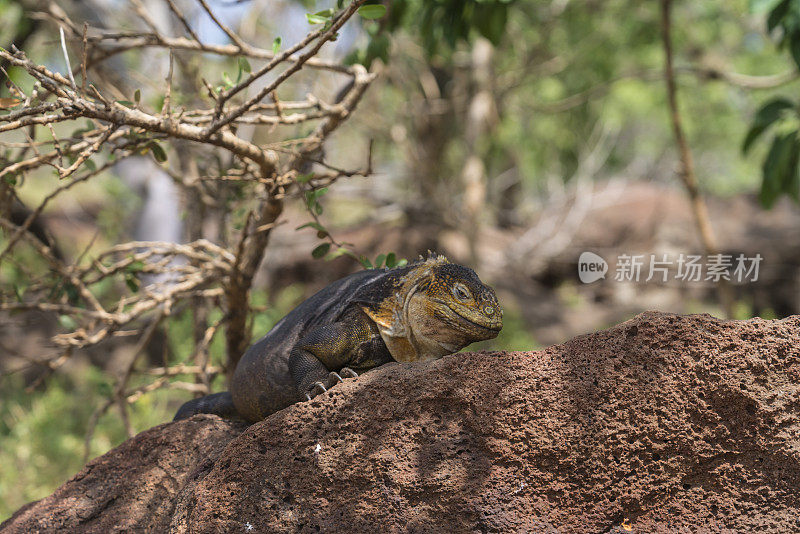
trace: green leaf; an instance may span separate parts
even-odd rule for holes
[[[387,255],[386,260],[386,266],[390,268],[392,268],[396,266],[397,260],[396,256],[394,252],[392,252]]]
[[[359,256],[358,260],[365,269],[372,269],[373,267],[372,263],[370,261],[367,257],[362,255],[363,256]]]
[[[317,259],[321,258],[327,254],[330,249],[331,245],[330,243],[323,243],[314,248],[312,252],[312,257]]]
[[[73,305],[77,305],[79,301],[79,293],[78,289],[75,285],[70,282],[66,282],[64,286],[64,291],[66,294],[68,302]]]
[[[794,107],[794,103],[785,98],[777,98],[768,102],[761,107],[756,114],[752,125],[745,138],[742,148],[742,152],[746,154],[749,150],[755,140],[770,126],[781,117],[782,113],[787,109]]]
[[[129,273],[125,275],[125,282],[127,286],[131,292],[135,293],[139,291],[139,286],[140,284],[137,278],[132,274]]]
[[[316,198],[318,198],[322,196],[328,192],[329,188],[327,187],[323,187],[321,188],[316,190]]]
[[[357,49],[352,51],[343,59],[343,63],[347,66],[357,64],[365,65],[366,59],[366,54],[364,50]]]
[[[404,258],[402,258],[396,263],[395,267],[399,268],[402,267],[406,266],[408,262],[408,260]]]
[[[790,6],[790,0],[780,0],[778,4],[771,10],[767,20],[767,30],[770,34],[785,16]]]
[[[223,72],[222,77],[224,83],[228,88],[233,87],[234,83],[230,77],[227,72]]]
[[[368,44],[363,63],[365,67],[369,67],[372,61],[377,58],[382,60],[384,64],[388,64],[390,41],[387,35],[383,34],[373,37]]]
[[[77,323],[73,317],[66,315],[59,315],[58,320],[59,324],[66,330],[75,330],[77,327]]]
[[[319,189],[305,192],[306,202],[308,208],[318,215],[322,214],[323,210],[322,206],[318,203],[318,198],[324,195],[328,190],[327,186]]]
[[[133,274],[141,272],[144,269],[145,265],[141,260],[136,260],[129,264],[124,268],[125,272]]]
[[[374,264],[375,269],[376,268],[380,268],[385,260],[386,260],[386,256],[385,254],[381,254],[376,257]]]
[[[797,150],[796,133],[792,133],[775,136],[762,168],[762,185],[759,197],[761,204],[766,208],[770,208],[782,192],[787,191],[796,172]]]
[[[273,42],[272,48],[273,54],[277,55],[280,49],[281,45],[281,37],[276,37]]]
[[[786,195],[800,203],[800,176],[798,176],[800,159],[800,131],[796,131],[789,134],[791,145],[789,149],[790,153],[788,165],[782,178],[781,189],[781,193]]]
[[[13,285],[14,292],[18,302],[22,303],[23,301],[23,295],[25,290],[24,288],[20,289],[20,288],[15,282]]]
[[[324,226],[323,226],[319,223],[313,221],[304,224],[297,227],[296,230],[299,230],[305,228],[312,228],[318,231],[319,232],[324,232],[326,235],[328,232]]]
[[[115,102],[121,105],[128,107],[133,107],[136,105],[132,102],[127,100],[116,100]]]
[[[12,187],[16,186],[18,182],[17,179],[17,175],[14,173],[3,176],[3,179],[5,183]]]
[[[95,386],[97,394],[102,395],[100,396],[111,398],[114,394],[114,386],[109,382],[103,379],[96,379],[96,384]]]
[[[314,173],[313,172],[311,173],[303,174],[296,177],[296,181],[299,183],[305,183],[309,181],[314,177]]]
[[[357,11],[359,15],[365,19],[370,20],[377,19],[383,17],[386,13],[386,6],[381,4],[376,4],[372,5],[365,5],[360,7]]]
[[[319,11],[313,14],[310,13],[306,14],[307,19],[310,24],[317,24],[326,23],[334,13],[333,9],[327,9],[325,10]]]
[[[252,72],[251,66],[246,58],[242,57],[239,57],[238,61],[239,67],[242,71],[249,73],[248,74]]]
[[[789,40],[789,50],[794,61],[796,65],[800,68],[800,33],[797,32],[792,34]]]
[[[475,22],[476,25],[481,34],[496,46],[498,45],[505,34],[505,29],[507,21],[507,10],[506,6],[487,5],[478,13]]]
[[[357,256],[351,250],[343,246],[341,246],[329,254],[326,259],[329,261],[344,255],[346,255],[358,260]]]
[[[92,172],[96,171],[97,169],[95,162],[91,159],[90,158],[85,160],[84,165]]]
[[[785,191],[795,202],[800,203],[800,158],[797,153],[795,155],[796,161],[794,167],[794,171],[789,178],[788,182],[785,185]],[[797,146],[795,150],[797,150]]]
[[[156,160],[160,163],[167,161],[167,155],[162,146],[155,141],[150,141],[147,146],[153,155]]]
[[[137,105],[140,103],[141,99],[141,90],[137,88],[134,94],[134,101],[136,104]]]

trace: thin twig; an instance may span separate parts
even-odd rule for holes
[[[719,250],[714,234],[706,204],[701,195],[694,167],[693,157],[684,133],[680,113],[677,102],[677,88],[673,66],[673,56],[671,34],[671,0],[661,0],[661,25],[663,44],[665,55],[665,64],[664,68],[670,116],[676,143],[680,154],[681,168],[680,177],[688,194],[700,238],[707,255],[719,254]],[[730,318],[733,313],[733,305],[729,285],[721,278],[717,286],[725,314]]]
[[[182,12],[178,8],[172,0],[167,0],[170,9],[176,16],[182,24],[187,32],[190,36],[194,40],[199,43],[201,42],[198,36],[194,31],[186,18]]]
[[[238,35],[233,32],[223,23],[216,16],[207,4],[205,0],[197,0],[212,20],[231,40],[241,51],[250,48]]]
[[[69,57],[65,40],[65,35],[64,30],[62,26],[60,26],[59,29],[61,46],[63,53],[70,81],[73,89],[77,91],[77,87],[72,73],[72,69]]]
[[[82,75],[81,94],[86,96],[87,72],[87,51],[88,45],[87,41],[88,23],[85,22],[83,26],[82,45],[82,50],[81,71]]]
[[[168,74],[166,80],[167,85],[166,88],[164,100],[161,112],[161,116],[168,116],[170,113],[170,106],[172,87],[173,71],[174,55],[171,48],[169,51],[169,61]]]
[[[357,10],[366,0],[355,0],[348,7],[331,25],[331,27],[320,36],[316,44],[299,57],[298,61],[281,73],[275,80],[259,91],[256,95],[249,99],[237,109],[223,117],[221,117],[206,128],[204,132],[206,136],[210,136],[243,114],[251,107],[259,102],[266,96],[272,92],[282,83],[293,74],[302,68],[304,63],[319,52],[320,48],[335,35],[341,27]],[[236,92],[232,90],[219,100],[222,103]],[[238,86],[234,88],[238,91],[249,85],[242,82],[241,87]]]

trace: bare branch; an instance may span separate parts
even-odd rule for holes
[[[321,35],[316,44],[308,51],[300,56],[296,62],[282,73],[271,83],[262,89],[253,97],[248,100],[236,110],[213,122],[204,132],[208,137],[243,114],[251,107],[259,102],[266,96],[272,92],[282,83],[301,68],[305,62],[318,53],[323,44],[334,37],[341,27],[357,10],[366,0],[354,0],[345,11],[336,18],[329,29]],[[248,83],[243,82],[227,94],[220,101],[220,105],[224,104],[225,100],[248,85],[254,80],[273,68],[275,62],[282,56],[278,56],[275,60],[262,69],[252,75]]]
[[[670,116],[676,143],[680,154],[681,166],[680,176],[688,195],[695,218],[700,237],[707,254],[711,255],[717,254],[719,250],[713,231],[705,202],[702,198],[694,168],[693,159],[683,129],[681,117],[677,102],[677,90],[674,73],[671,33],[671,0],[661,0],[661,25],[663,44],[665,55],[665,64],[664,68]],[[718,285],[722,304],[728,317],[732,317],[732,297],[729,287],[722,278]]]
[[[61,45],[70,81],[73,89],[77,91],[77,87],[72,73],[72,69],[66,45],[64,31],[62,26],[59,29]]]
[[[345,170],[326,161],[321,148],[330,135],[352,114],[373,78],[361,65],[348,66],[315,57],[366,0],[354,0],[320,29],[311,30],[304,39],[279,54],[247,43],[215,15],[205,0],[198,3],[233,43],[228,45],[202,44],[174,0],[165,0],[189,37],[165,36],[140,0],[129,0],[146,27],[144,31],[108,31],[75,24],[56,3],[49,4],[49,17],[57,23],[67,72],[63,75],[31,60],[24,52],[0,50],[0,61],[16,67],[32,78],[34,89],[27,95],[18,90],[22,108],[0,116],[0,132],[16,132],[18,137],[0,142],[0,147],[20,149],[0,170],[3,204],[16,199],[15,187],[34,171],[55,169],[60,180],[23,219],[0,216],[0,225],[7,237],[0,256],[28,277],[24,292],[0,290],[0,310],[17,311],[34,310],[67,318],[75,324],[55,330],[52,337],[61,354],[40,364],[54,370],[77,350],[133,336],[137,341],[111,396],[91,417],[86,437],[86,454],[98,419],[115,405],[129,433],[134,431],[128,416],[129,405],[148,392],[167,387],[207,394],[211,377],[222,369],[211,365],[210,347],[216,334],[224,330],[228,361],[224,368],[232,370],[248,342],[249,292],[273,230],[277,226],[286,201],[300,191],[296,179],[300,167],[316,164],[322,169],[309,185],[319,186],[350,175],[371,173],[371,147],[365,169]],[[187,244],[133,241],[109,245],[102,251],[95,250],[105,237],[82,244],[71,261],[53,250],[31,230],[61,194],[111,169],[117,161],[150,151],[186,194],[187,210],[193,201],[214,208],[220,227],[214,242],[204,239],[203,227],[196,225]],[[158,325],[187,310],[207,310],[221,306],[225,313],[209,325],[209,313],[196,313],[193,361],[141,374],[155,379],[134,389],[129,385],[139,356]],[[123,51],[161,48],[170,55],[163,91],[149,84],[137,91],[135,106],[128,102],[105,61]],[[278,101],[278,89],[305,66],[347,75],[353,79],[340,103],[329,104],[310,94],[303,100]],[[204,72],[180,54],[175,68],[175,51],[267,60],[240,82],[223,91],[203,82],[214,103],[209,104],[201,93]],[[243,208],[249,215],[233,252],[227,250],[231,210]],[[291,139],[273,137],[277,125],[311,124],[309,135]],[[66,38],[81,43],[81,65],[71,66]],[[24,245],[42,260],[25,266],[16,253]],[[274,71],[277,76],[249,98],[239,96]],[[267,125],[259,136],[236,131],[240,124]],[[177,153],[194,167],[171,165],[166,156]],[[196,384],[172,381],[178,374],[195,374]],[[176,91],[180,91],[180,102],[195,102],[196,110],[176,106]],[[159,110],[148,107],[161,93],[165,96]],[[229,202],[233,186],[245,192]],[[67,124],[75,122],[78,127],[70,135]],[[78,88],[75,75],[83,77]]]
[[[205,0],[196,0],[200,3],[204,10],[218,27],[223,31],[240,50],[248,49],[249,47],[243,40],[218,19],[208,5]],[[195,40],[200,40],[195,38]]]

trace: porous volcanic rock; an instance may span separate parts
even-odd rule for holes
[[[24,508],[2,526],[10,531],[57,527],[70,503],[95,500],[92,517],[71,523],[73,530],[106,531],[126,525],[172,532],[694,532],[800,532],[800,319],[723,321],[707,316],[682,316],[648,312],[615,327],[536,352],[459,354],[427,363],[387,365],[333,388],[329,393],[282,411],[242,432],[208,415],[151,429],[99,459],[47,499]],[[175,458],[198,446],[193,439],[177,439],[176,429],[188,425],[217,430],[218,442],[230,441],[224,450],[198,466],[197,459],[184,461],[187,472],[177,472]],[[94,482],[112,495],[125,495],[132,513],[159,499],[149,524],[101,501],[109,499],[80,480],[93,474],[92,465],[119,469],[113,478]],[[171,476],[157,475],[171,489],[155,494],[152,473],[166,462]],[[150,453],[130,444],[159,442],[163,444]]]
[[[106,454],[91,461],[79,472],[48,497],[24,506],[0,526],[1,533],[70,532],[95,532],[99,533],[140,531],[164,532],[173,515],[178,492],[210,469],[214,460],[227,444],[245,429],[247,425],[223,420],[216,416],[200,415],[188,420],[160,425],[139,434]]]

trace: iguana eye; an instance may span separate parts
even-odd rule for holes
[[[456,284],[453,289],[453,293],[456,297],[458,299],[462,301],[468,300],[470,296],[468,290],[462,284]]]

